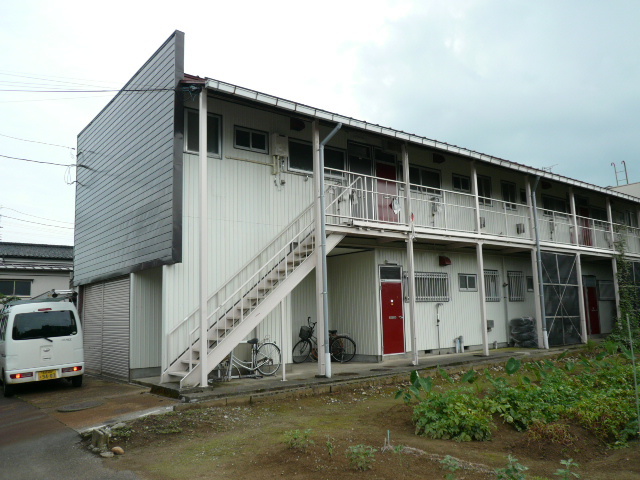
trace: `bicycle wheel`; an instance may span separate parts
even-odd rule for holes
[[[273,343],[265,343],[259,347],[256,356],[256,365],[258,372],[266,376],[272,376],[278,371],[281,365],[281,353],[279,347]]]
[[[330,346],[331,354],[332,359],[337,362],[344,363],[351,361],[354,357],[356,352],[356,344],[349,336],[337,336],[332,339]]]
[[[294,363],[302,363],[307,361],[311,353],[312,347],[310,340],[301,340],[296,343],[293,349],[292,354],[292,358]]]

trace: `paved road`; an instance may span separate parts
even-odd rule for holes
[[[63,424],[51,416],[17,397],[7,399],[0,395],[0,479],[23,480],[73,480],[77,479],[114,480],[135,480],[139,478],[131,472],[123,472],[104,468],[109,463],[80,447],[78,443],[79,439],[77,432]]]

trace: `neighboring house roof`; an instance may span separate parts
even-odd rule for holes
[[[73,261],[73,246],[57,245],[36,244],[18,243],[0,242],[0,259],[4,257],[32,259],[66,260]]]

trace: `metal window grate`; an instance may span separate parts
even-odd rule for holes
[[[499,302],[500,300],[499,279],[499,275],[497,270],[484,270],[485,294],[485,300],[488,302]]]
[[[516,302],[521,302],[525,301],[525,287],[524,276],[523,272],[511,271],[507,272],[507,276],[509,288],[509,301]]]
[[[421,302],[432,302],[436,301],[447,302],[450,300],[449,285],[449,278],[447,273],[433,272],[416,272],[415,276],[416,296],[416,301]]]

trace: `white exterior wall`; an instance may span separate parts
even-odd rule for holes
[[[31,297],[44,293],[53,289],[57,289],[62,290],[70,288],[71,273],[56,273],[36,272],[32,271],[26,272],[23,271],[19,272],[3,271],[0,274],[0,279],[31,281]]]
[[[377,290],[376,283],[377,277],[374,252],[360,252],[328,258],[328,268],[330,323],[330,329],[337,329],[339,333],[349,334],[356,341],[358,355],[379,356],[381,351],[380,326]]]
[[[455,337],[463,336],[465,346],[478,346],[482,344],[482,333],[479,292],[459,291],[458,273],[477,274],[480,281],[475,253],[421,251],[416,247],[415,254],[415,272],[448,272],[450,298],[449,302],[416,302],[416,310],[417,346],[418,350],[431,350],[453,348]],[[534,316],[534,292],[525,292],[525,302],[509,302],[507,288],[503,287],[504,297],[500,302],[487,302],[487,318],[494,320],[495,326],[489,334],[489,342],[497,341],[499,344],[507,342],[509,319],[524,316]],[[531,276],[531,266],[528,258],[506,257],[499,257],[485,255],[485,269],[495,269],[499,271],[501,284],[506,282],[506,271],[523,271],[525,276]],[[408,270],[406,252],[402,249],[379,249],[377,253],[377,265],[387,263],[395,263],[403,267],[403,272]],[[405,327],[405,350],[410,351],[410,313],[406,301],[404,305]],[[438,334],[436,304],[443,303],[440,309],[440,345],[438,345]],[[439,255],[447,256],[451,261],[451,265],[444,267],[439,266]]]
[[[141,373],[142,375],[153,374],[152,369],[159,369],[161,365],[162,327],[162,269],[159,267],[131,274],[131,314],[130,323],[131,327],[130,348],[130,370],[149,369],[147,373]]]

